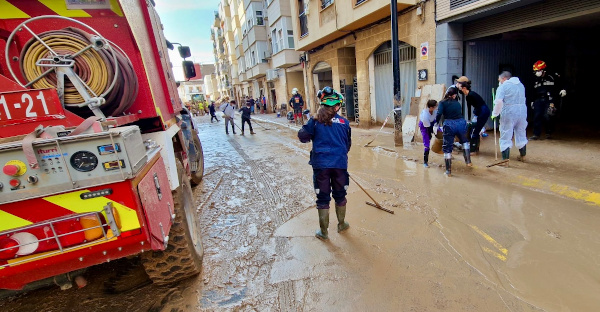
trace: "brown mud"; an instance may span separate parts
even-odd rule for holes
[[[351,228],[338,235],[334,208],[330,213],[330,241],[323,242],[313,237],[318,225],[310,167],[307,163],[310,144],[300,144],[295,137],[296,128],[285,123],[285,118],[260,115],[269,131],[255,125],[256,135],[225,135],[222,123],[210,124],[208,116],[199,117],[200,136],[205,154],[206,178],[194,191],[201,220],[205,253],[201,275],[170,287],[162,288],[136,281],[139,286],[119,293],[107,293],[104,282],[117,275],[122,264],[118,261],[94,267],[85,274],[89,282],[85,288],[62,291],[55,287],[30,292],[0,300],[2,311],[209,311],[592,311],[600,310],[600,245],[599,241],[600,198],[598,142],[580,142],[574,150],[573,143],[564,141],[536,141],[528,144],[528,163],[516,162],[517,149],[513,151],[509,167],[484,167],[494,161],[493,134],[483,139],[481,155],[471,157],[475,166],[467,169],[460,153],[454,153],[453,178],[444,177],[442,155],[432,154],[429,168],[422,167],[422,146],[417,143],[395,148],[392,134],[382,132],[369,147],[362,147],[376,136],[376,130],[354,129],[349,172],[383,207],[396,211],[393,215],[364,204],[371,199],[354,183],[349,183],[347,220]]]

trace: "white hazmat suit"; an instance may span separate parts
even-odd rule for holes
[[[512,77],[500,85],[497,91],[494,103],[494,108],[492,114],[492,119],[501,114],[500,123],[500,138],[499,142],[501,151],[504,151],[513,146],[512,139],[514,133],[516,147],[519,149],[523,148],[528,142],[526,134],[527,120],[527,111],[525,93],[525,87],[517,77]]]

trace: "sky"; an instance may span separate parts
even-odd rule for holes
[[[217,11],[220,0],[155,0],[156,5],[155,8],[159,15],[164,28],[164,32],[165,38],[171,42],[176,42],[186,46],[190,46],[192,57],[187,59],[202,64],[214,63],[213,48],[213,44],[210,38],[210,30],[211,26],[214,21],[214,11]],[[173,64],[173,72],[177,80],[184,80],[181,64],[182,58],[180,58],[176,48],[168,53]]]

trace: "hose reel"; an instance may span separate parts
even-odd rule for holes
[[[94,115],[103,118],[107,116],[117,116],[122,114],[131,107],[137,95],[139,87],[137,77],[130,60],[120,48],[86,24],[70,18],[58,16],[40,16],[25,21],[15,28],[8,38],[5,53],[6,59],[9,64],[8,68],[15,81],[23,87],[40,89],[47,88],[56,88],[63,106],[82,117],[87,117]],[[9,57],[9,47],[16,33],[26,30],[33,36],[24,46],[18,59],[20,73],[25,79],[24,84],[13,70],[10,60],[17,60]],[[58,30],[51,30],[36,34],[29,28],[27,24],[46,19],[57,19],[66,20],[82,26],[87,30],[71,27]]]

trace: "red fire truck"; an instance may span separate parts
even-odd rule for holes
[[[140,255],[145,270],[155,283],[167,284],[199,273],[203,251],[191,186],[200,183],[204,171],[202,148],[189,112],[181,105],[168,53],[172,46],[164,37],[160,20],[151,0],[71,0],[59,1],[9,0],[0,2],[0,167],[0,289],[18,290],[29,284],[63,280],[61,287],[68,287],[72,276],[90,266],[125,257]],[[193,63],[184,61],[186,76],[194,77]],[[179,53],[189,57],[189,48],[180,46]]]

